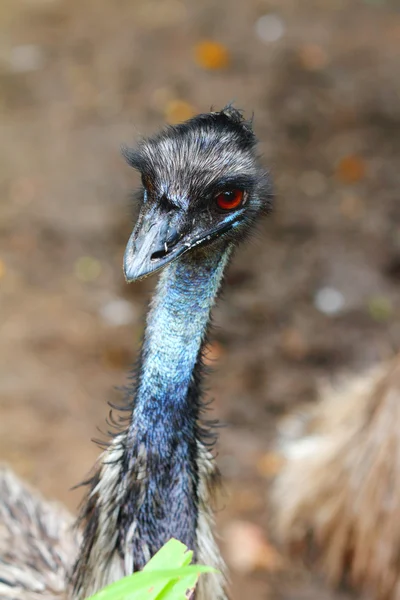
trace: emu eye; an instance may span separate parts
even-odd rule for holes
[[[225,191],[218,194],[215,199],[218,207],[223,210],[227,211],[236,209],[243,203],[244,199],[244,191],[239,189],[235,189],[233,190]]]

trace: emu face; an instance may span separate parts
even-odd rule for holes
[[[224,239],[227,244],[241,237],[263,211],[268,210],[271,196],[268,177],[259,165],[255,150],[256,141],[250,122],[244,120],[240,112],[230,106],[219,112],[200,115],[182,124],[168,128],[153,138],[142,141],[135,150],[125,150],[125,155],[129,163],[141,173],[143,188],[141,196],[142,202],[138,220],[127,246],[124,259],[124,273],[128,282],[147,276],[186,253],[200,246],[216,246],[216,239]]]

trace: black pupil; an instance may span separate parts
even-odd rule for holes
[[[226,201],[231,202],[235,200],[236,196],[236,192],[234,191],[227,191],[223,194]]]

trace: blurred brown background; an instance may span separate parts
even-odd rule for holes
[[[258,238],[240,251],[230,269],[225,296],[218,306],[210,358],[217,367],[210,383],[215,415],[228,425],[221,431],[218,456],[227,489],[217,518],[236,600],[243,598],[334,598],[316,582],[283,566],[268,536],[267,482],[279,467],[272,445],[278,418],[297,405],[315,400],[317,381],[344,371],[358,370],[393,353],[400,345],[400,202],[400,79],[399,74],[400,10],[396,0],[242,0],[1,0],[0,5],[0,303],[0,457],[47,494],[75,509],[82,492],[68,490],[86,475],[99,451],[89,440],[102,428],[107,411],[106,401],[118,397],[114,387],[126,383],[126,371],[136,355],[153,279],[127,288],[121,273],[122,254],[133,222],[129,195],[138,180],[119,155],[119,146],[170,121],[174,122],[233,100],[250,115],[253,110],[265,163],[272,171],[276,185],[276,213],[260,227]]]

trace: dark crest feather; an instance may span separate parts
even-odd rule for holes
[[[239,138],[242,144],[250,149],[256,145],[257,141],[256,137],[253,131],[253,117],[249,120],[244,118],[242,110],[236,108],[231,104],[229,104],[220,111],[199,114],[184,122],[176,125],[167,125],[164,129],[149,140],[143,138],[138,144],[136,148],[130,148],[124,145],[121,149],[122,154],[128,164],[137,170],[143,172],[147,170],[147,158],[142,152],[143,145],[150,141],[157,141],[168,136],[183,136],[198,129],[206,129],[211,128],[215,131],[216,129],[229,130]]]

